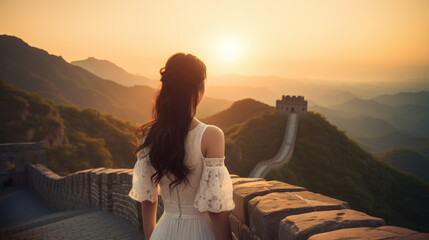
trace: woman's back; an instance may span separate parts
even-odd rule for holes
[[[216,212],[229,211],[235,207],[232,197],[232,185],[230,176],[224,164],[224,157],[220,158],[207,158],[202,151],[203,145],[203,136],[209,126],[203,123],[199,122],[196,126],[189,131],[185,139],[185,153],[184,164],[191,170],[187,177],[189,182],[185,181],[179,184],[170,191],[169,185],[175,179],[173,174],[167,174],[162,177],[158,185],[155,185],[149,178],[155,171],[151,165],[148,156],[149,148],[143,148],[137,154],[138,159],[134,168],[133,187],[129,193],[130,197],[139,201],[148,200],[153,202],[158,194],[161,194],[164,205],[164,212],[152,234],[151,239],[216,239],[207,211]],[[143,136],[141,141],[145,141]]]
[[[207,126],[206,124],[200,122],[198,125],[189,131],[185,141],[185,158],[184,162],[186,166],[190,169],[190,173],[187,177],[189,181],[189,185],[187,182],[183,182],[180,184],[170,192],[169,188],[169,184],[174,180],[174,176],[171,174],[165,175],[161,180],[159,184],[160,190],[160,194],[164,202],[176,203],[187,204],[193,204],[198,190],[198,186],[199,186],[203,168],[203,163],[204,157],[201,151],[201,144],[202,136]]]
[[[157,239],[216,239],[216,235],[222,239],[232,239],[229,222],[229,211],[235,207],[232,197],[232,184],[230,175],[224,164],[225,142],[222,130],[214,126],[208,126],[195,119],[197,108],[204,94],[207,76],[205,64],[192,54],[177,53],[171,56],[160,70],[162,87],[157,91],[152,112],[152,119],[139,126],[136,130],[137,148],[134,152],[138,159],[134,167],[133,186],[129,193],[129,197],[141,202],[143,223],[146,238]],[[158,194],[161,194],[164,205],[164,213],[156,224],[156,211],[158,203]],[[141,136],[143,131],[146,136]]]

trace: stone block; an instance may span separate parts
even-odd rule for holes
[[[262,178],[244,178],[239,177],[235,178],[230,179],[232,180],[232,184],[234,185],[239,184],[250,182],[254,182],[263,181],[265,182],[266,180]]]
[[[247,225],[243,224],[241,225],[240,234],[240,240],[249,240],[253,239],[251,237],[252,233],[250,229]]]
[[[248,182],[234,185],[233,198],[235,204],[235,208],[232,211],[244,224],[249,225],[248,208],[248,202],[254,197],[266,194],[270,192],[269,184],[265,181],[258,181],[254,182]]]
[[[350,208],[348,203],[341,200],[340,200],[330,197],[320,194],[308,191],[297,191],[299,192],[295,192],[294,194],[307,200],[308,201],[315,201],[331,203],[338,204],[342,206],[342,208],[347,209],[349,209]]]
[[[302,197],[294,194],[301,192],[276,192],[256,197],[249,201],[249,206],[248,213],[250,217],[250,229],[263,240],[268,239],[278,239],[278,234],[279,222],[284,218],[288,216],[304,213],[320,210],[329,210],[342,209],[342,205],[335,203],[323,202]]]
[[[241,239],[241,235],[240,230],[242,224],[238,218],[232,213],[230,213],[229,218],[231,230],[235,235],[236,236],[240,239]]]
[[[274,180],[270,180],[272,181],[266,181],[270,184],[270,188],[272,192],[289,192],[302,191],[307,190],[303,187],[297,186],[289,184],[280,181]]]
[[[373,217],[361,212],[349,209],[341,209],[343,210],[320,211],[312,212],[289,216],[281,220],[279,227],[279,239],[304,240],[313,235],[321,233],[345,228],[360,227],[376,227],[385,225],[385,221],[381,218]]]
[[[121,183],[123,183],[129,185],[130,190],[131,188],[133,173],[133,171],[131,170],[129,171],[127,171],[120,173],[121,179]]]
[[[120,184],[121,182],[120,174],[129,171],[129,169],[117,169],[116,173],[113,176],[113,184]]]
[[[356,240],[379,239],[392,239],[399,240],[397,239],[410,240],[418,240],[429,239],[429,233],[421,233],[408,229],[400,227],[394,226],[381,226],[379,227],[369,227],[349,228],[332,231],[318,234],[312,236],[307,240],[336,240],[351,239]]]

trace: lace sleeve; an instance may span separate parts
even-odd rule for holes
[[[201,212],[207,211],[214,212],[218,212],[227,211],[231,210],[235,208],[235,204],[233,201],[233,188],[231,178],[229,173],[224,163],[224,158],[204,158],[204,162],[202,175],[199,186],[194,202],[194,206]]]
[[[147,200],[154,202],[159,194],[159,188],[158,184],[156,185],[151,181],[151,177],[155,172],[154,168],[151,165],[148,157],[143,155],[143,149],[137,154],[138,158],[133,170],[132,187],[128,195],[133,199],[140,202]]]

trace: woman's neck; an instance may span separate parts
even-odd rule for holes
[[[195,128],[200,122],[199,120],[194,117],[191,122],[190,125],[189,129],[191,130]]]

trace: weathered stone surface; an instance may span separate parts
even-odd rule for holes
[[[311,236],[308,240],[342,240],[346,239],[355,240],[363,240],[372,239],[376,240],[381,239],[416,239],[429,239],[429,234],[425,233],[419,233],[415,231],[408,229],[400,227],[392,226],[383,226],[374,228],[370,227],[350,228],[332,231],[330,232],[322,233]]]
[[[303,240],[315,234],[341,229],[355,227],[376,227],[385,225],[384,219],[370,216],[362,212],[349,209],[344,209],[342,210],[320,211],[289,216],[280,221],[279,228],[279,239],[284,239]]]
[[[248,211],[248,203],[252,198],[270,193],[271,192],[288,192],[303,191],[306,189],[304,188],[292,185],[277,181],[267,181],[249,178],[247,180],[243,180],[247,178],[235,178],[237,179],[234,185],[234,201],[236,205],[235,209],[233,211],[240,220],[245,224],[249,225]]]
[[[231,231],[238,237],[236,238],[241,238],[241,232],[240,234],[241,225],[240,227],[241,223],[240,221],[232,212],[229,216],[230,225],[231,227]]]
[[[243,224],[242,227],[241,231],[241,235],[240,240],[262,240],[252,232],[247,225]]]
[[[92,171],[90,172],[95,173],[99,171],[105,170],[107,168],[99,167],[101,168],[96,168],[92,169]]]
[[[235,204],[235,208],[233,209],[233,213],[244,223],[247,225],[249,224],[248,211],[248,203],[252,198],[269,193],[271,191],[269,187],[271,185],[265,181],[258,181],[256,182],[250,182],[239,184],[234,185],[233,199]]]
[[[414,234],[405,236],[402,236],[393,238],[391,239],[398,240],[429,240],[429,233],[418,233]]]
[[[270,184],[270,188],[272,192],[287,192],[302,191],[307,190],[303,187],[301,187],[293,185],[278,181],[274,180],[270,180],[272,181],[266,181]]]
[[[106,172],[110,171],[112,169],[105,168],[102,168],[98,169],[92,172],[95,173],[96,175],[100,175],[105,173]]]
[[[316,201],[332,203],[338,204],[342,206],[343,208],[348,209],[350,208],[348,203],[338,199],[333,198],[320,194],[308,191],[298,191],[300,192],[295,192],[294,194],[307,200],[308,201],[314,200]]]
[[[311,199],[312,195],[308,195],[309,199],[295,194],[301,192],[282,192],[280,193],[271,193],[261,196],[256,197],[249,201],[249,206],[248,213],[250,217],[250,228],[262,239],[276,239],[278,236],[278,228],[280,220],[288,216],[298,214],[321,210],[329,210],[342,209],[342,205],[337,203],[323,202]]]
[[[240,233],[240,240],[251,240],[251,232],[248,226],[244,224],[241,226]]]
[[[245,183],[250,182],[257,182],[262,181],[266,182],[266,180],[262,178],[245,178],[238,177],[234,178],[231,178],[232,182],[233,185]]]

